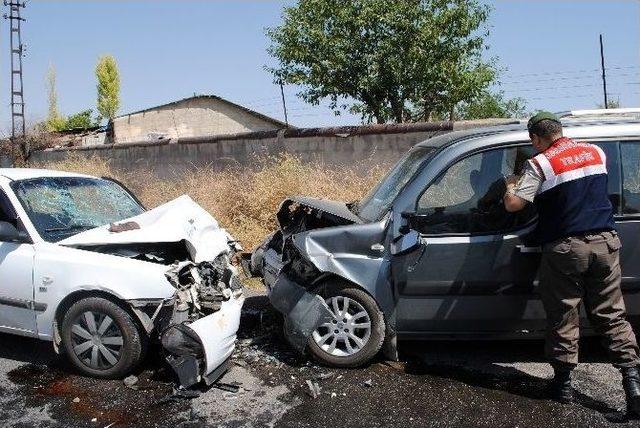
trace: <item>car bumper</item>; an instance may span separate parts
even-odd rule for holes
[[[206,384],[210,384],[218,379],[212,379],[211,375],[216,372],[219,367],[228,360],[235,348],[236,337],[240,322],[241,312],[245,297],[241,296],[237,298],[232,298],[222,303],[220,310],[210,315],[204,317],[193,322],[189,326],[199,337],[203,347],[204,353],[204,363],[202,371],[202,377]]]
[[[168,328],[163,334],[162,345],[169,354],[167,360],[177,374],[180,384],[184,387],[190,387],[202,381],[209,385],[215,382],[226,370],[226,364],[234,350],[237,333],[239,327],[242,307],[245,300],[243,296],[239,295],[221,303],[220,309],[216,312],[198,319],[190,323],[174,325]]]

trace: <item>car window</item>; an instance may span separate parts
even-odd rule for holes
[[[15,226],[16,224],[17,216],[15,211],[8,197],[4,191],[0,190],[0,221],[10,222]]]
[[[504,177],[521,172],[527,159],[534,155],[534,149],[529,145],[495,149],[474,154],[457,162],[450,167],[433,183],[426,189],[417,202],[417,215],[412,226],[421,233],[430,234],[462,233],[467,234],[488,233],[506,231],[527,223],[535,217],[535,210],[530,203],[525,210],[518,213],[508,213],[504,208],[502,200],[505,189]]]
[[[365,219],[372,221],[376,220],[385,214],[397,196],[409,181],[415,175],[422,165],[426,163],[434,153],[435,149],[431,147],[417,147],[406,153],[375,187],[358,203],[356,214]]]
[[[623,190],[622,205],[622,214],[636,214],[640,213],[640,142],[636,141],[634,142],[622,142],[620,147],[622,163],[622,186]]]
[[[620,156],[618,148],[618,141],[602,142],[593,141],[592,143],[602,148],[605,153],[607,159],[608,185],[608,194],[613,207],[614,213],[619,213],[621,205],[620,182],[620,166],[619,162]]]

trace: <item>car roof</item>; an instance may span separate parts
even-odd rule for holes
[[[82,174],[60,171],[44,169],[26,168],[0,168],[0,175],[11,180],[18,180],[48,177],[74,177],[97,178],[91,176]]]
[[[415,147],[426,147],[441,148],[448,145],[465,140],[489,136],[521,133],[527,131],[526,120],[517,120],[512,123],[502,125],[473,128],[450,132],[445,134],[432,137],[415,145]],[[571,129],[584,128],[585,130],[592,128],[595,130],[605,126],[626,126],[638,128],[638,135],[640,135],[640,120],[636,118],[615,117],[581,118],[575,118],[566,118],[561,119],[564,129],[567,134],[571,134]],[[613,134],[610,136],[614,137],[617,135]]]

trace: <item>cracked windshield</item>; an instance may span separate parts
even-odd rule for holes
[[[141,214],[144,210],[131,196],[127,191],[114,182],[106,180],[74,177],[48,177],[14,182],[14,189],[26,212],[41,236],[48,242],[56,242],[86,230],[112,223],[130,217]]]

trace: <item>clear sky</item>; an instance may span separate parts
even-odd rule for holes
[[[44,81],[49,62],[57,68],[57,88],[60,111],[67,115],[95,106],[96,94],[94,68],[99,54],[113,54],[119,63],[122,85],[122,105],[120,114],[199,94],[216,94],[282,120],[279,90],[263,67],[273,63],[266,51],[268,43],[263,28],[280,24],[282,6],[292,1],[54,1],[32,0],[24,10],[23,39],[27,46],[24,66],[27,119],[32,122],[46,117],[47,101]],[[504,73],[502,88],[509,97],[519,96],[527,100],[529,110],[542,108],[557,111],[575,108],[594,108],[602,99],[598,34],[604,34],[609,92],[626,107],[640,106],[640,1],[495,1],[490,19],[491,31],[488,55],[499,57],[500,65],[509,70]],[[359,123],[359,118],[346,114],[336,118],[328,108],[310,106],[297,99],[295,88],[287,87],[285,93],[288,101],[290,122],[297,126],[324,126]],[[0,93],[2,97],[0,123],[3,130],[9,129],[9,80],[8,25],[4,20],[0,27]]]

